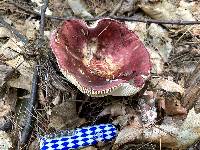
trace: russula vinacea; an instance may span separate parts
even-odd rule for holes
[[[127,96],[132,95],[139,91],[144,85],[146,80],[150,75],[151,66],[149,53],[135,33],[127,28],[125,24],[111,19],[104,19],[98,20],[94,25],[88,26],[83,20],[76,19],[65,21],[51,34],[51,48],[57,60],[60,69],[64,76],[82,92],[91,96],[103,96],[107,95],[120,96]]]

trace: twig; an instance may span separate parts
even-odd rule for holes
[[[6,28],[10,30],[11,32],[12,33],[25,44],[27,44],[28,40],[27,37],[26,37],[19,32],[19,31],[14,28],[9,24],[5,21],[4,21],[2,17],[0,17],[0,25],[2,25]]]
[[[45,0],[44,3],[44,4],[41,8],[41,13],[40,26],[40,38],[43,39],[44,37],[44,33],[45,19],[45,13],[48,6],[48,0]]]
[[[187,25],[200,24],[200,21],[191,21],[175,20],[162,20],[146,19],[141,19],[130,17],[124,17],[114,16],[109,18],[114,19],[122,21],[130,21],[141,22],[148,23],[163,24],[172,24],[183,25]]]
[[[113,10],[110,14],[110,16],[114,16],[121,7],[124,0],[120,0],[120,1]]]
[[[41,8],[40,21],[39,36],[39,37],[37,45],[37,47],[38,51],[41,47],[42,48],[44,41],[44,35],[45,21],[45,16],[46,18],[45,13],[48,6],[48,0],[44,0],[44,4]]]
[[[101,17],[89,18],[83,19],[86,21],[95,21],[99,19],[105,18],[109,18],[118,20],[123,21],[127,21],[142,22],[147,23],[164,24],[168,24],[185,25],[189,25],[200,24],[200,21],[192,21],[176,20],[162,20],[146,19],[142,19],[131,17],[127,17],[111,16],[104,16],[106,17]],[[12,4],[20,9],[30,13],[36,16],[41,16],[41,14],[30,9],[23,7],[16,3],[12,2],[9,1],[8,3]],[[45,17],[49,19],[62,20],[81,19],[80,18],[70,17],[65,17],[55,16],[45,15]]]
[[[23,129],[21,133],[20,141],[20,145],[22,145],[26,144],[30,136],[30,134],[32,130],[32,126],[29,125],[32,124],[33,120],[33,115],[31,114],[34,114],[34,108],[33,108],[36,104],[37,95],[38,81],[38,67],[36,66],[33,76],[32,83],[32,87],[30,101],[28,104],[27,108],[28,112],[27,110],[27,115],[25,119],[26,121]]]

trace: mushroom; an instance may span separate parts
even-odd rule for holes
[[[144,85],[146,80],[149,78],[151,69],[150,56],[146,48],[135,33],[127,28],[125,24],[112,19],[100,19],[95,24],[88,26],[87,23],[82,20],[76,19],[64,21],[52,34],[50,44],[60,69],[64,76],[82,92],[90,96],[97,97],[109,95],[118,96],[129,96],[138,92]]]

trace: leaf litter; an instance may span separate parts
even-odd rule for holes
[[[139,149],[146,146],[152,149],[171,148],[175,149],[198,148],[198,141],[200,133],[199,112],[200,108],[199,89],[199,68],[198,66],[200,58],[200,30],[199,25],[186,26],[168,25],[163,25],[151,23],[144,23],[125,21],[126,25],[138,35],[145,45],[151,55],[151,60],[153,67],[151,72],[152,76],[146,87],[140,93],[133,96],[125,97],[114,97],[110,96],[99,98],[87,97],[66,81],[59,71],[54,56],[50,53],[49,40],[45,35],[45,43],[40,51],[35,53],[40,27],[40,19],[36,17],[32,13],[22,10],[18,7],[11,5],[4,1],[0,7],[0,13],[7,22],[28,38],[30,45],[25,45],[7,28],[0,26],[0,108],[0,120],[7,118],[13,123],[6,132],[1,128],[0,147],[3,140],[7,145],[8,148],[15,146],[20,132],[20,128],[24,125],[15,120],[19,114],[23,118],[24,114],[16,109],[24,101],[29,103],[34,65],[39,62],[40,68],[38,73],[40,78],[39,87],[39,96],[38,105],[34,106],[35,114],[31,114],[37,121],[29,126],[34,126],[32,134],[26,146],[27,147],[37,139],[35,133],[43,135],[47,133],[56,132],[60,130],[73,129],[77,127],[101,123],[112,123],[119,126],[119,132],[116,140],[112,142],[112,149],[119,149],[124,148],[129,149],[134,148]],[[196,1],[189,2],[184,0],[176,1],[165,0],[161,1],[135,1],[129,0],[122,2],[121,6],[115,14],[118,16],[128,16],[147,19],[168,20],[184,20],[188,21],[199,20],[199,13],[200,3]],[[115,7],[119,4],[120,0],[104,1],[93,0],[85,1],[70,1],[52,0],[49,7],[46,12],[47,15],[74,16],[84,18],[95,16],[109,16]],[[44,1],[33,1],[26,3],[19,0],[18,5],[34,11],[39,14]],[[53,31],[54,27],[58,25],[59,20],[46,20],[45,31],[47,36]],[[102,150],[109,146],[104,144],[95,146]],[[0,121],[0,128],[4,125],[6,121]],[[8,74],[14,70],[16,71],[7,79]],[[12,99],[8,94],[14,90]],[[37,57],[30,55],[30,52],[34,53]],[[63,11],[56,9],[56,7],[62,8]],[[97,148],[90,147],[92,150]]]

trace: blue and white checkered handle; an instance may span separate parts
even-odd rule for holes
[[[54,137],[49,136],[45,136],[41,138],[40,139],[40,149],[43,150],[65,150],[81,148],[97,144],[98,142],[102,142],[109,141],[115,138],[117,134],[117,130],[115,126],[111,124],[101,124],[99,125],[90,126],[88,127],[78,128],[67,133],[66,135],[64,134],[60,136],[56,136],[56,134],[55,133]]]

